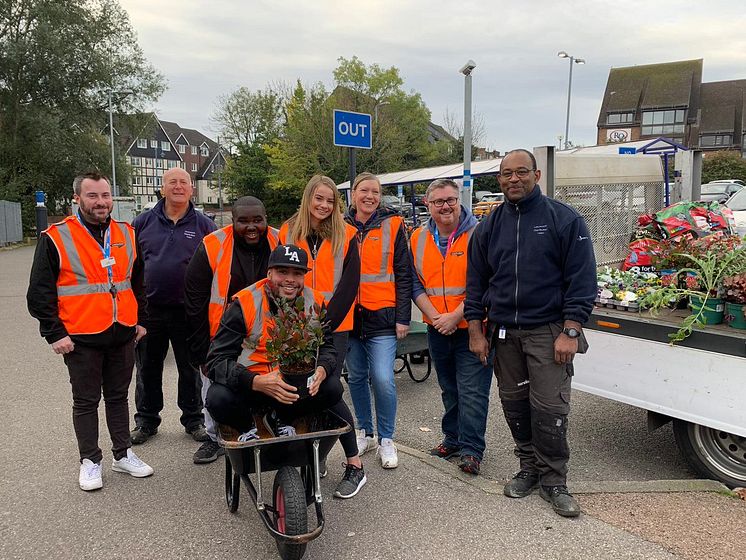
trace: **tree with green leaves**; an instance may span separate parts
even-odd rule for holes
[[[51,213],[59,210],[71,199],[72,181],[76,173],[89,168],[97,168],[108,174],[111,165],[108,138],[108,91],[128,92],[111,96],[117,115],[138,113],[164,91],[164,79],[146,62],[126,13],[116,0],[70,0],[63,2],[48,0],[0,0],[0,146],[0,198],[22,202],[27,216],[32,212],[31,192],[38,189],[46,191]],[[124,119],[116,118],[115,130],[128,126]],[[116,170],[125,178],[127,167],[121,164]],[[28,230],[31,220],[24,220]]]
[[[736,151],[732,151],[720,150],[722,151],[708,152],[704,154],[702,166],[702,183],[724,179],[740,179],[746,182],[746,159],[742,158],[740,153]]]

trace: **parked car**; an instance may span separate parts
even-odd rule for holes
[[[746,189],[745,187],[731,196],[725,204],[733,213],[735,219],[737,232],[741,236],[746,237]]]
[[[723,179],[721,180],[717,180],[709,182],[712,183],[731,183],[738,184],[742,186],[746,186],[746,182],[742,180],[738,179]]]
[[[504,193],[490,193],[483,196],[480,202],[477,203],[473,208],[472,212],[477,219],[481,219],[485,216],[489,215],[495,208],[504,202]]]
[[[384,195],[380,198],[382,198],[382,205],[391,207],[397,209],[400,205],[400,201],[398,196],[392,195]]]
[[[701,193],[700,200],[705,201],[715,201],[723,203],[731,197],[735,193],[743,189],[743,185],[733,182],[712,182],[701,185]]]
[[[477,202],[481,201],[484,196],[492,194],[492,192],[490,191],[475,191],[474,194],[474,201]]]

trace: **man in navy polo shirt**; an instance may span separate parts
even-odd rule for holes
[[[171,168],[163,174],[162,198],[153,209],[138,216],[133,223],[145,265],[146,294],[150,313],[148,319],[146,335],[137,346],[137,368],[135,429],[131,432],[132,444],[141,444],[157,433],[163,402],[162,379],[164,362],[170,342],[178,369],[178,405],[182,412],[180,420],[186,431],[197,441],[207,441],[202,410],[200,371],[190,364],[187,346],[188,329],[184,303],[184,281],[187,265],[203,238],[217,228],[213,222],[195,209],[191,201],[193,187],[190,175],[182,168]]]

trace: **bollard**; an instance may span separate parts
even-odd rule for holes
[[[36,213],[36,225],[37,237],[39,237],[43,231],[47,229],[48,225],[48,216],[45,204],[46,197],[44,191],[35,191]]]

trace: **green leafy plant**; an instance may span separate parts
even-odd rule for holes
[[[279,364],[281,371],[288,373],[305,373],[315,368],[319,348],[323,342],[326,310],[315,303],[306,309],[303,296],[292,300],[272,296],[271,292],[267,289],[268,297],[277,305],[277,311],[272,317],[272,321],[268,329],[267,354],[272,361]]]
[[[665,282],[662,287],[646,295],[641,305],[648,308],[654,314],[686,298],[700,298],[702,305],[693,308],[693,313],[685,318],[677,332],[668,335],[672,343],[678,342],[690,336],[695,328],[705,326],[704,315],[705,311],[712,310],[713,300],[723,293],[723,280],[728,276],[746,270],[746,247],[735,245],[741,241],[730,237],[721,237],[700,245],[699,254],[679,253],[671,257],[689,265],[678,269],[672,274],[670,281]]]

